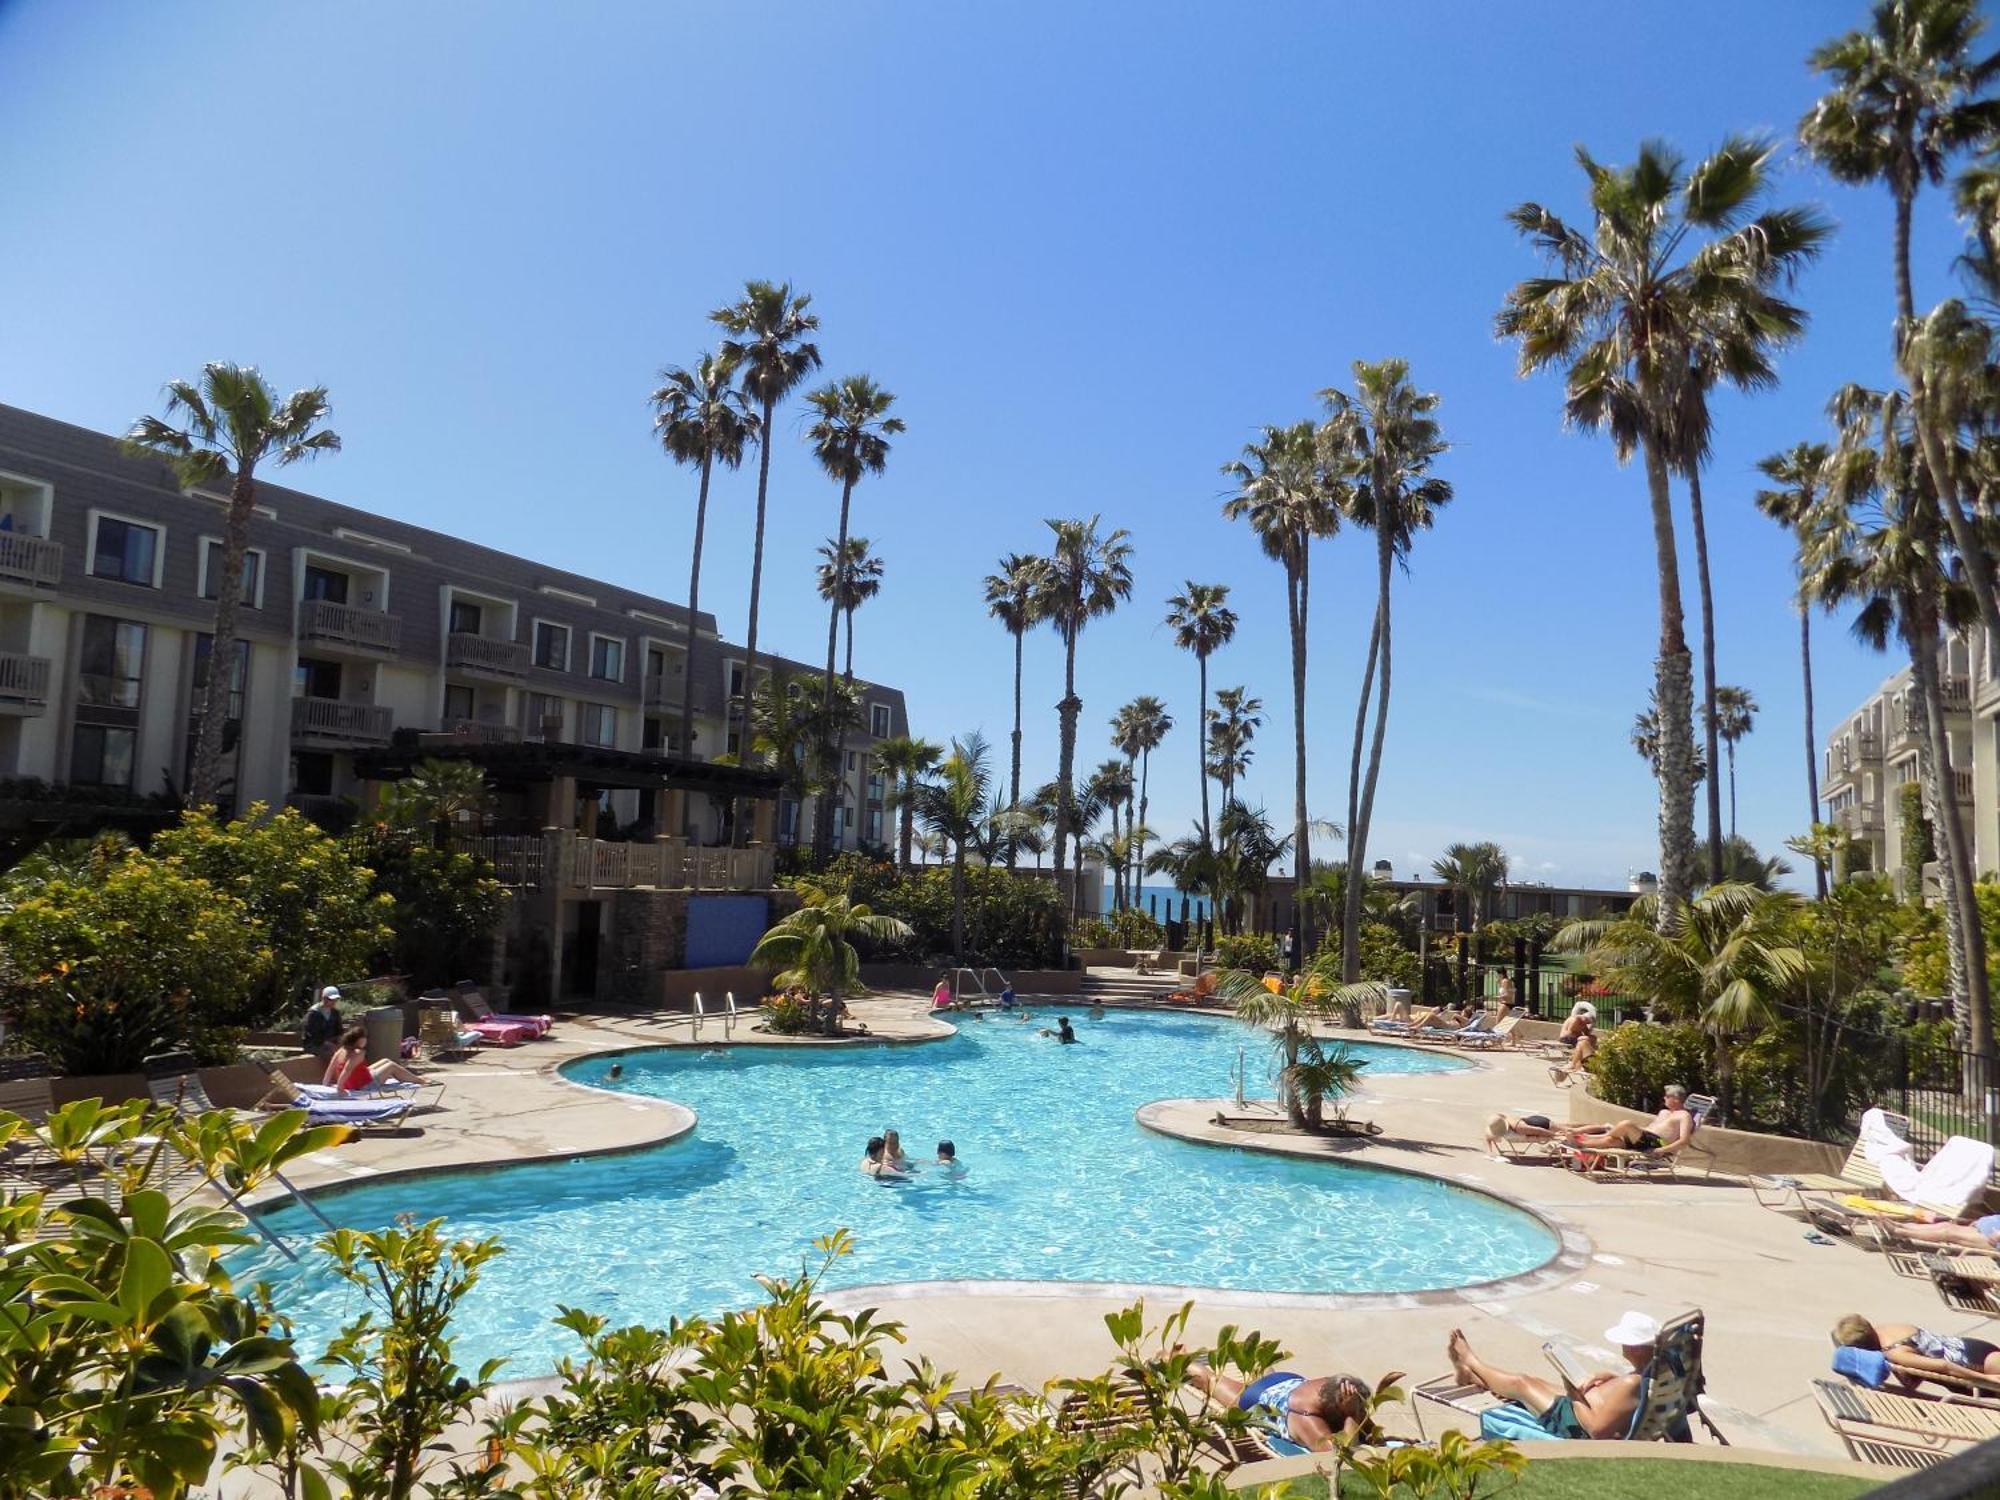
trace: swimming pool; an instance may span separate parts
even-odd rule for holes
[[[547,1322],[558,1302],[649,1324],[755,1300],[755,1273],[794,1273],[813,1237],[845,1225],[858,1247],[829,1277],[829,1286],[958,1279],[1134,1283],[1312,1293],[1441,1289],[1522,1273],[1547,1261],[1558,1242],[1541,1222],[1492,1198],[1413,1174],[1188,1144],[1138,1127],[1135,1108],[1158,1098],[1226,1095],[1239,1052],[1247,1046],[1253,1086],[1263,1075],[1268,1046],[1233,1022],[1200,1016],[1112,1010],[1095,1019],[1076,1011],[1080,1045],[1060,1046],[1029,1026],[1004,1017],[963,1023],[958,1037],[915,1047],[660,1049],[582,1060],[564,1070],[575,1081],[683,1102],[698,1111],[698,1129],[680,1141],[641,1152],[386,1182],[317,1198],[340,1224],[379,1227],[401,1213],[445,1217],[456,1234],[502,1237],[509,1253],[489,1265],[463,1313],[460,1360],[507,1354],[510,1376],[542,1373],[575,1344]],[[269,1279],[309,1351],[360,1309],[356,1296],[311,1263],[295,1268],[269,1252],[239,1270]],[[930,1169],[906,1184],[881,1184],[856,1170],[866,1137],[896,1126],[913,1160],[932,1158],[939,1137],[952,1137],[968,1172],[955,1182]],[[1371,1074],[1452,1072],[1466,1065],[1448,1054],[1357,1044]],[[269,1215],[273,1229],[309,1239],[317,1226],[296,1206]]]

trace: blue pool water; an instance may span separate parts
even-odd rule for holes
[[[509,1252],[487,1267],[462,1320],[461,1360],[506,1354],[512,1376],[544,1372],[574,1343],[547,1322],[558,1302],[650,1324],[755,1300],[754,1274],[795,1272],[813,1237],[845,1225],[859,1247],[829,1278],[829,1286],[956,1278],[1144,1283],[1313,1293],[1447,1288],[1519,1273],[1547,1261],[1557,1242],[1542,1223],[1491,1198],[1410,1174],[1193,1145],[1142,1130],[1133,1111],[1155,1098],[1228,1094],[1231,1070],[1247,1043],[1253,1088],[1265,1072],[1266,1043],[1230,1022],[1196,1016],[1074,1010],[1081,1044],[1065,1047],[1035,1034],[1044,1021],[967,1021],[953,1040],[904,1047],[660,1049],[624,1055],[622,1080],[606,1085],[611,1058],[586,1059],[565,1070],[575,1081],[680,1101],[698,1111],[698,1129],[680,1142],[637,1153],[388,1182],[320,1198],[323,1209],[345,1226],[381,1226],[403,1213],[445,1217],[456,1234],[501,1237]],[[299,1270],[268,1252],[235,1270],[270,1279],[308,1351],[361,1309],[357,1296],[310,1264]],[[928,1161],[940,1136],[954,1139],[968,1174],[955,1182],[928,1168],[907,1184],[879,1184],[856,1169],[866,1137],[895,1126],[913,1160]],[[1449,1055],[1360,1044],[1371,1074],[1452,1071],[1465,1065]],[[274,1229],[308,1239],[316,1225],[295,1206],[270,1215]]]

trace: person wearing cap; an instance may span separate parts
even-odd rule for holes
[[[1567,1391],[1539,1377],[1500,1369],[1477,1357],[1462,1330],[1453,1329],[1446,1352],[1457,1378],[1511,1403],[1547,1438],[1613,1440],[1624,1437],[1639,1403],[1642,1374],[1654,1355],[1661,1325],[1644,1312],[1628,1311],[1602,1335],[1607,1342],[1619,1347],[1630,1369],[1620,1373],[1604,1372]],[[1534,1431],[1505,1432],[1505,1417],[1494,1422],[1495,1435],[1535,1437]],[[1507,1411],[1504,1406],[1482,1416],[1482,1436],[1488,1429],[1487,1417]]]
[[[302,1040],[304,1050],[320,1056],[330,1055],[345,1029],[340,1008],[341,994],[337,987],[330,985],[320,990],[316,1004],[309,1011],[303,1025]]]
[[[1586,1150],[1613,1148],[1651,1152],[1678,1146],[1692,1134],[1693,1117],[1686,1107],[1686,1090],[1678,1084],[1669,1084],[1663,1091],[1663,1105],[1646,1127],[1630,1121],[1622,1121],[1608,1126],[1584,1128],[1573,1132],[1571,1138],[1573,1144]]]

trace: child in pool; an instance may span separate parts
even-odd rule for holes
[[[968,1169],[957,1157],[954,1143],[950,1139],[940,1140],[937,1147],[936,1164],[947,1177],[955,1179],[965,1176]]]
[[[882,1138],[883,1147],[882,1158],[884,1164],[900,1173],[909,1170],[908,1160],[900,1141],[899,1133],[893,1129],[885,1129]]]

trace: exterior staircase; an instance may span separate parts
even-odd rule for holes
[[[1086,970],[1081,982],[1081,997],[1085,1002],[1110,1005],[1161,1004],[1172,991],[1186,988],[1191,982],[1175,974],[1141,975],[1130,969],[1098,967]]]

